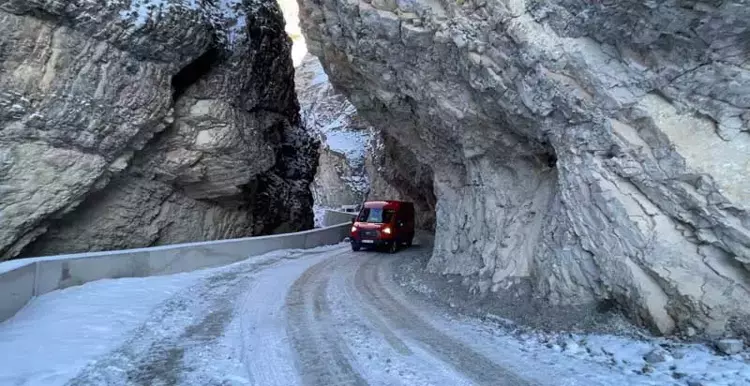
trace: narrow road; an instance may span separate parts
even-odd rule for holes
[[[131,386],[186,385],[190,386],[357,385],[530,385],[685,386],[687,377],[675,376],[675,371],[691,368],[693,360],[707,354],[699,349],[687,352],[685,362],[665,362],[656,374],[636,372],[644,365],[637,361],[653,347],[643,342],[612,341],[614,337],[587,336],[603,346],[562,335],[543,344],[488,320],[464,316],[431,300],[441,295],[417,279],[402,275],[405,261],[424,257],[430,249],[416,246],[393,255],[373,252],[351,252],[347,244],[306,250],[277,251],[224,267],[167,276],[103,280],[48,293],[32,301],[14,317],[0,324],[0,385],[35,386]],[[740,360],[733,362],[721,359],[722,373],[712,378],[738,381],[715,385],[744,385],[746,365]],[[569,343],[564,350],[554,345],[561,339]]]
[[[353,252],[343,245],[320,252],[302,252],[279,259],[256,262],[252,259],[213,272],[159,306],[144,325],[138,329],[116,350],[86,366],[66,384],[73,385],[296,385],[527,385],[532,384],[504,366],[502,361],[474,348],[472,342],[446,330],[432,320],[441,313],[407,296],[391,278],[390,265],[399,259],[413,257],[414,249],[393,255],[373,252]]]
[[[388,264],[399,255],[345,252],[319,262],[304,272],[291,286],[284,304],[287,314],[286,329],[302,384],[309,385],[424,384],[527,385],[527,383],[501,365],[475,351],[467,344],[435,328],[420,312],[419,305],[393,295],[399,290],[385,273]],[[251,307],[246,311],[251,312],[258,310]]]

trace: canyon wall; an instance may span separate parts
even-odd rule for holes
[[[359,204],[364,200],[403,200],[415,202],[417,212],[417,224],[421,229],[434,230],[435,220],[435,199],[432,189],[432,173],[429,167],[420,163],[413,151],[401,145],[389,135],[374,128],[361,117],[354,106],[339,92],[335,90],[318,59],[308,54],[295,71],[295,80],[303,124],[320,141],[318,170],[311,187],[316,207],[336,208],[345,205]]]
[[[387,133],[380,131],[374,133],[368,148],[368,152],[365,166],[370,182],[368,194],[368,200],[400,200],[413,202],[415,206],[415,217],[417,229],[435,231],[435,212],[436,200],[432,184],[433,173],[430,167],[421,163],[415,155],[414,151],[402,145]]]
[[[343,205],[361,204],[368,189],[368,180],[364,165],[367,144],[372,134],[372,127],[360,118],[354,106],[340,93],[334,89],[318,59],[308,54],[295,69],[295,81],[303,125],[319,142],[318,155],[319,166],[311,187],[316,207],[337,208]]]
[[[317,164],[316,143],[300,126],[290,53],[291,44],[284,31],[284,20],[275,2],[239,0],[218,2],[158,1],[66,2],[35,0],[31,1],[0,1],[0,190],[0,260],[20,256],[126,248],[298,230],[312,227],[312,198],[309,188]]]
[[[321,59],[334,85],[346,94],[366,121],[385,131],[432,171],[431,187],[437,199],[435,247],[428,268],[436,272],[465,275],[483,293],[511,285],[518,278],[531,281],[536,294],[557,305],[615,301],[632,319],[665,334],[676,333],[716,335],[748,332],[750,283],[750,127],[750,8],[745,0],[705,1],[462,0],[458,1],[364,0],[300,0],[300,15],[309,50]]]

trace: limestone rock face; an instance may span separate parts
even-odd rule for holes
[[[387,133],[377,132],[373,137],[369,146],[366,161],[366,169],[370,182],[367,200],[400,200],[413,202],[415,206],[415,214],[416,226],[422,230],[435,231],[435,211],[436,199],[433,191],[432,182],[433,175],[430,167],[419,162],[412,150],[402,145]]]
[[[293,71],[283,19],[275,3],[256,1],[227,1],[216,4],[175,0],[153,1],[65,2],[36,0],[0,2],[0,134],[0,260],[18,256],[122,248],[222,238],[307,228],[312,227],[312,198],[308,190],[316,165],[314,141],[299,126],[298,108],[293,83]]]
[[[359,204],[364,198],[369,185],[364,165],[367,144],[373,133],[371,126],[359,117],[355,107],[339,92],[334,89],[318,59],[308,54],[295,70],[295,80],[303,124],[319,141],[319,166],[311,188],[316,206],[322,207],[335,208],[345,205]]]
[[[324,146],[319,149],[318,168],[317,173],[311,187],[315,204],[322,207],[331,208],[336,208],[347,205],[361,204],[367,191],[368,181],[362,166],[354,169],[345,156]]]
[[[728,329],[747,330],[750,250],[750,64],[750,8],[745,0],[715,1],[590,1],[568,0],[365,1],[301,0],[300,16],[310,52],[320,57],[333,83],[346,94],[366,120],[384,130],[432,170],[437,205],[436,244],[429,266],[434,271],[466,275],[483,288],[498,288],[521,276],[532,281],[537,294],[555,303],[585,303],[609,299],[617,301],[631,317],[665,334],[692,328],[710,335]]]
[[[317,135],[320,142],[317,173],[311,187],[316,207],[336,208],[345,205],[358,204],[365,200],[405,200],[416,202],[418,226],[423,229],[435,230],[435,198],[431,188],[432,173],[430,168],[420,163],[411,151],[383,132],[372,127],[359,116],[356,109],[330,82],[319,60],[315,56],[307,55],[295,72],[295,81],[304,126]]]

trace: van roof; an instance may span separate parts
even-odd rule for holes
[[[366,201],[364,204],[364,208],[382,208],[386,206],[390,206],[397,207],[404,205],[411,205],[411,202],[392,200],[383,200],[379,201]]]

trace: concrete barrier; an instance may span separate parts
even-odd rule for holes
[[[125,250],[97,252],[22,259],[0,263],[0,322],[9,319],[32,298],[52,291],[106,278],[141,277],[172,274],[225,265],[276,250],[285,249],[303,249],[339,243],[347,236],[350,228],[350,220],[345,219],[336,225],[307,231],[276,235],[170,245],[165,246]]]
[[[351,220],[356,217],[358,213],[345,212],[330,210],[326,210],[323,222],[324,226],[344,223],[346,222],[351,223]]]
[[[18,267],[3,273],[0,277],[0,320],[4,320],[13,315],[29,301],[34,295],[34,287],[36,270],[36,266],[34,263]]]

